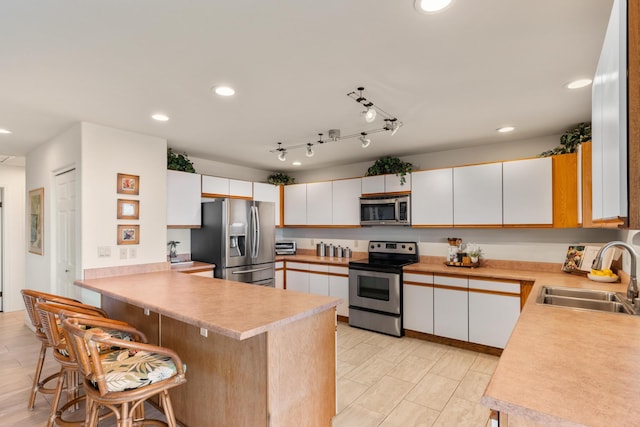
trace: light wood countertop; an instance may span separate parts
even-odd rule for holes
[[[161,314],[239,340],[243,340],[335,307],[339,303],[340,299],[258,286],[231,281],[197,276],[170,271],[159,272],[75,281],[77,285],[99,293]]]
[[[535,302],[542,285],[611,290],[625,293],[627,284],[602,284],[568,274],[537,274],[534,287],[482,399],[484,405],[511,415],[525,417],[540,423],[561,426],[568,425],[611,426],[636,425],[640,417],[640,406],[636,401],[640,395],[640,383],[636,372],[640,369],[640,317],[614,313],[608,313],[542,305]]]
[[[186,261],[188,262],[183,262],[171,264],[171,270],[186,273],[191,273],[207,271],[212,271],[215,267],[215,265],[198,261]]]
[[[536,282],[534,286],[482,399],[483,405],[515,417],[525,418],[542,425],[565,426],[627,426],[640,424],[640,380],[640,316],[584,310],[537,304],[536,299],[542,286],[568,287],[626,292],[628,278],[623,278],[623,283],[602,283],[591,281],[585,277],[565,273],[483,267],[477,268],[448,267],[441,263],[420,263],[405,267],[404,272],[441,273]],[[297,256],[286,258],[297,261],[319,261],[321,257]]]

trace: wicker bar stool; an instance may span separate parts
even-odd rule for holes
[[[168,390],[186,382],[184,366],[179,356],[171,349],[134,341],[128,341],[115,338],[104,330],[117,330],[145,340],[144,334],[132,328],[119,325],[108,319],[75,317],[63,319],[63,327],[66,339],[71,343],[70,349],[78,362],[80,370],[84,377],[84,388],[87,401],[87,411],[85,425],[89,427],[97,426],[99,408],[105,407],[115,414],[117,427],[129,427],[143,425],[155,425],[175,427],[176,422]],[[144,401],[157,394],[168,423],[144,418]],[[109,353],[101,350],[105,348],[113,349]]]
[[[50,302],[37,302],[35,306],[44,331],[49,341],[49,346],[53,348],[53,354],[55,358],[61,365],[60,373],[51,405],[51,411],[46,427],[51,427],[55,424],[62,427],[83,426],[84,422],[67,421],[62,418],[62,414],[69,409],[77,409],[80,401],[85,398],[79,394],[81,384],[79,380],[78,364],[69,348],[62,329],[61,321],[66,318],[74,317],[91,318],[97,317],[102,318],[101,310],[90,309]],[[63,389],[67,391],[67,401],[63,407],[58,409]],[[125,327],[129,326],[125,323],[126,322],[111,321]],[[127,335],[125,339],[131,339]]]
[[[41,301],[49,301],[67,305],[68,306],[86,309],[92,309],[104,317],[108,315],[101,309],[84,304],[76,300],[38,291],[27,289],[22,289],[21,292],[29,318],[35,330],[35,336],[41,343],[41,347],[40,351],[28,404],[28,409],[33,409],[37,393],[52,394],[56,392],[55,388],[45,386],[51,381],[59,376],[59,372],[41,380],[41,376],[46,354],[46,350],[50,347],[48,339],[44,331],[39,317],[35,307],[36,302]]]

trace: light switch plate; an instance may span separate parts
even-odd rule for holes
[[[120,249],[120,259],[127,259],[128,257],[128,249],[125,247],[121,248]]]

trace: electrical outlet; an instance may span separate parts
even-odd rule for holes
[[[315,245],[315,240],[313,239],[311,239],[310,242],[311,247],[313,248]]]
[[[200,328],[200,335],[204,337],[208,337],[208,330],[205,328]]]
[[[354,243],[354,248],[358,248],[358,240],[355,240]]]
[[[120,259],[127,259],[128,257],[128,251],[126,247],[122,247],[124,248],[120,248]]]
[[[137,256],[137,248],[135,247],[130,247],[129,250],[129,258],[131,259],[135,259]]]

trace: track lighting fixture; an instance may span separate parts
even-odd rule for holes
[[[302,143],[283,147],[281,142],[277,142],[277,147],[270,152],[277,154],[279,160],[285,161],[288,150],[302,148],[306,148],[306,157],[312,157],[315,153],[312,147],[316,144],[323,145],[330,142],[334,142],[354,138],[358,138],[363,148],[367,148],[372,142],[368,135],[381,132],[390,132],[393,136],[403,124],[399,119],[391,115],[363,96],[364,87],[358,87],[356,91],[346,94],[366,109],[361,113],[367,123],[373,123],[378,116],[384,118],[384,125],[380,128],[355,133],[342,136],[340,129],[330,129],[327,131],[328,139],[323,140],[323,133],[318,133],[318,139],[315,144],[311,142]]]
[[[375,119],[377,115],[376,110],[372,107],[370,107],[363,111],[362,114],[364,118],[367,123],[371,123],[376,120]]]
[[[275,151],[279,153],[278,155],[278,159],[281,161],[285,161],[286,159],[287,153],[287,149],[283,148],[281,142],[278,142],[278,147]]]
[[[371,139],[366,137],[367,135],[367,133],[365,132],[361,132],[361,136],[359,138],[362,144],[362,148],[367,148],[371,143]]]

